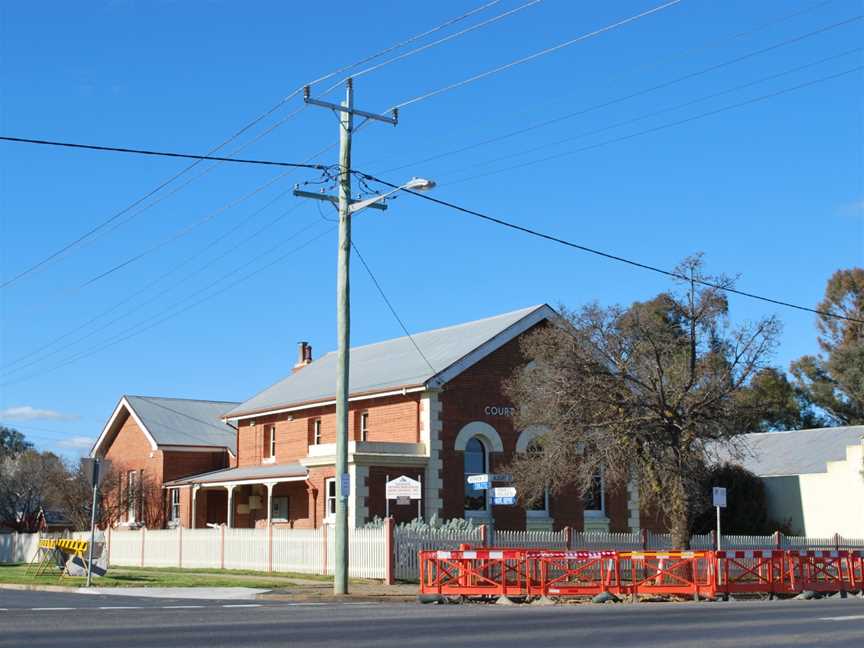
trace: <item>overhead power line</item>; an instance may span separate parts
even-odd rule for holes
[[[558,159],[571,156],[585,151],[598,149],[610,145],[672,128],[703,119],[728,111],[744,107],[784,95],[801,89],[849,75],[864,69],[864,66],[857,66],[846,70],[762,95],[685,118],[586,146],[502,168],[453,180],[445,183],[450,186],[461,183]]]
[[[438,372],[425,355],[407,328],[384,291],[382,287],[354,242],[352,240],[351,245],[358,258],[390,311],[398,323],[400,327],[418,353],[433,373],[437,374]]]
[[[191,302],[187,298],[174,304],[182,307],[166,314],[161,317],[155,316],[124,329],[119,334],[102,344],[77,353],[50,367],[43,371],[25,376],[14,380],[3,382],[0,386],[4,387],[26,381],[38,376],[48,373],[100,352],[141,334],[194,308],[200,304],[216,297],[290,257],[333,231],[335,227],[330,227],[288,251],[264,265],[207,294],[207,292],[223,280],[229,279],[238,272],[239,268],[231,271],[213,283],[206,289],[199,292],[200,297]],[[284,244],[281,240],[273,249]]]
[[[326,74],[301,85],[239,129],[219,144],[208,151],[206,155],[211,156],[269,117],[290,101],[301,94],[305,87],[325,81],[356,67],[360,66],[470,17],[499,3],[501,0],[492,0],[423,32],[376,52],[350,64],[344,65]],[[0,284],[0,289],[8,287],[64,255],[121,217],[137,207],[201,163],[203,159],[194,159],[192,163],[173,174],[140,197],[61,247],[20,271],[9,279]],[[302,108],[295,111],[260,135],[238,149],[241,150],[283,124],[289,119],[300,112]],[[138,211],[139,214],[150,207]]]
[[[637,91],[552,118],[496,136],[412,162],[383,170],[381,173],[388,173],[419,164],[433,161],[496,143],[602,109],[690,80],[749,59],[847,25],[862,19],[862,14],[811,31],[709,66]]]
[[[469,84],[568,47],[643,18],[681,3],[684,0],[670,0],[670,1],[652,8],[584,34],[554,46],[545,49],[454,83],[442,87],[394,105],[389,110],[399,109]]]
[[[89,150],[174,158],[192,159],[200,161],[206,160],[244,164],[325,170],[330,167],[324,165],[237,158],[151,150],[78,143],[4,136],[0,136],[0,141],[22,143]]]
[[[449,35],[442,38],[409,51],[370,67],[351,74],[351,78],[357,78],[377,70],[391,64],[417,54],[441,44],[460,37],[479,29],[486,27],[512,15],[520,12],[543,1],[544,0],[532,0],[505,12],[460,31]],[[338,86],[345,82],[347,77],[336,84]]]
[[[691,282],[690,276],[665,269],[573,242],[560,237],[527,227],[484,213],[474,210],[422,193],[402,188],[404,192],[428,201],[526,234],[611,260],[680,280]],[[695,283],[741,296],[830,318],[864,324],[864,320],[860,320],[824,310],[816,309],[714,283],[706,280],[692,278]],[[359,176],[395,189],[400,186],[360,171],[352,171]]]

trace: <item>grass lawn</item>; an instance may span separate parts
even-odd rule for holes
[[[154,568],[112,567],[104,577],[93,577],[93,585],[100,587],[244,587],[271,589],[306,586],[317,590],[316,584],[325,587],[332,582],[332,577],[290,573],[275,573],[270,574],[245,570],[226,570]],[[0,583],[82,586],[86,580],[82,577],[64,577],[61,581],[57,572],[35,577],[31,574],[25,574],[28,565],[0,565]]]

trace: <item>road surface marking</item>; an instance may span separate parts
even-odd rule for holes
[[[864,615],[850,615],[848,616],[825,617],[818,619],[824,621],[836,621],[855,620],[859,620],[864,619]]]
[[[221,606],[224,608],[247,608],[260,607],[262,604],[225,604]]]
[[[55,611],[53,610],[62,611],[76,610],[72,607],[35,607],[30,609],[33,611]]]
[[[203,605],[170,605],[166,606],[162,606],[162,609],[186,609],[203,608]]]
[[[97,609],[104,610],[116,610],[137,609],[141,609],[141,606],[101,606]]]

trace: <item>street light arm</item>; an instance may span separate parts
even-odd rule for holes
[[[349,205],[349,213],[354,213],[381,201],[393,194],[401,190],[422,191],[430,190],[437,185],[434,181],[423,178],[417,178],[415,177],[402,185],[394,188],[383,194],[359,201],[355,201]]]

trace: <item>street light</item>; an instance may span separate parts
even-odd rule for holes
[[[365,208],[384,200],[391,195],[401,190],[420,191],[427,191],[433,189],[436,185],[435,181],[427,179],[414,177],[406,183],[383,194],[359,201],[352,202],[349,207],[349,212],[353,214]]]

